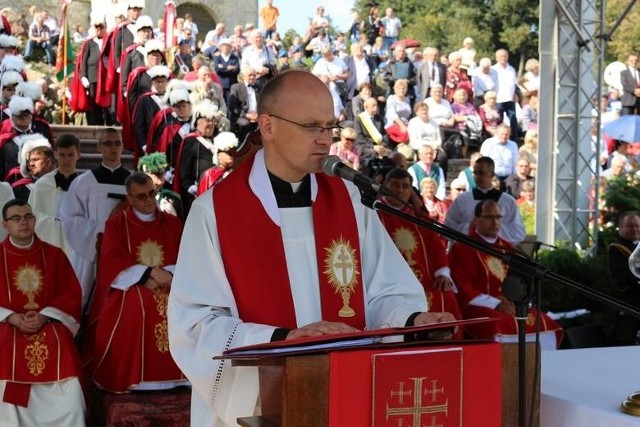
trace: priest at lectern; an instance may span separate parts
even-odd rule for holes
[[[305,71],[289,71],[276,77],[265,86],[258,101],[258,121],[264,147],[232,172],[226,179],[196,199],[186,222],[168,305],[169,337],[172,355],[193,385],[191,425],[225,426],[236,425],[236,418],[255,414],[258,398],[258,373],[255,367],[231,367],[229,360],[212,360],[228,348],[280,340],[381,328],[419,325],[455,320],[449,313],[428,313],[424,290],[386,232],[375,212],[361,205],[357,188],[350,183],[321,173],[323,160],[328,155],[333,133],[339,127],[334,116],[332,97],[326,86],[316,77]]]

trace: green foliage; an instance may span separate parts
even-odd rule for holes
[[[559,248],[551,251],[542,251],[539,256],[539,262],[557,276],[569,279],[587,288],[611,295],[611,289],[605,255],[584,257],[576,251],[568,248]],[[588,298],[572,287],[546,280],[542,286],[542,302],[541,306],[544,311],[559,312],[573,311],[579,309],[585,308],[592,312],[588,315],[569,320],[564,320],[560,323],[565,327],[577,326],[592,323],[606,324],[611,322],[611,310],[601,303]]]
[[[506,47],[510,50],[512,64],[517,64],[522,56],[525,60],[537,56],[537,47],[538,3],[527,0],[431,0],[426,2],[422,0],[387,0],[379,2],[380,17],[384,16],[385,7],[393,7],[395,14],[404,22],[401,37],[410,37],[421,41],[422,47],[431,46],[438,47],[444,54],[460,48],[465,37],[473,37],[477,52],[476,60],[486,56],[493,58],[496,48]],[[355,9],[359,11],[361,19],[366,21],[370,0],[356,0]]]
[[[601,212],[601,220],[600,237],[601,247],[605,248],[617,234],[617,225],[619,215],[627,211],[640,211],[640,178],[635,174],[628,178],[616,179],[610,179],[603,191],[602,197],[604,208]]]

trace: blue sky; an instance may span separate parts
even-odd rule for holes
[[[325,8],[325,14],[331,17],[333,25],[339,30],[346,31],[346,27],[351,17],[351,10],[355,0],[324,0],[320,1],[298,0],[274,0],[273,5],[279,9],[280,13],[280,17],[278,21],[278,31],[283,35],[289,28],[293,28],[300,34],[304,34],[310,22],[310,18],[314,16],[316,8],[321,5]],[[259,6],[260,8],[267,3],[263,0],[259,0]]]

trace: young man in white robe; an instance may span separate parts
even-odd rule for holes
[[[77,176],[76,166],[80,156],[80,141],[74,134],[62,134],[57,139],[54,153],[57,163],[57,168],[37,180],[29,196],[29,202],[36,217],[36,233],[40,239],[62,249],[71,260],[73,251],[64,235],[59,211],[65,200],[70,185]]]
[[[72,182],[66,195],[64,204],[60,206],[59,214],[62,221],[64,235],[73,251],[71,262],[81,284],[83,293],[83,310],[87,305],[92,293],[95,277],[96,260],[100,244],[101,235],[106,221],[111,215],[120,211],[126,207],[124,180],[129,176],[130,172],[122,167],[121,160],[123,145],[120,133],[115,128],[107,128],[102,131],[98,141],[97,148],[102,157],[102,164],[98,167],[81,175]]]

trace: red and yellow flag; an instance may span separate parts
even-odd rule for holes
[[[73,72],[75,60],[73,49],[72,47],[70,33],[67,16],[67,11],[68,5],[73,0],[60,0],[61,9],[60,26],[60,33],[56,61],[56,76],[60,82]]]

